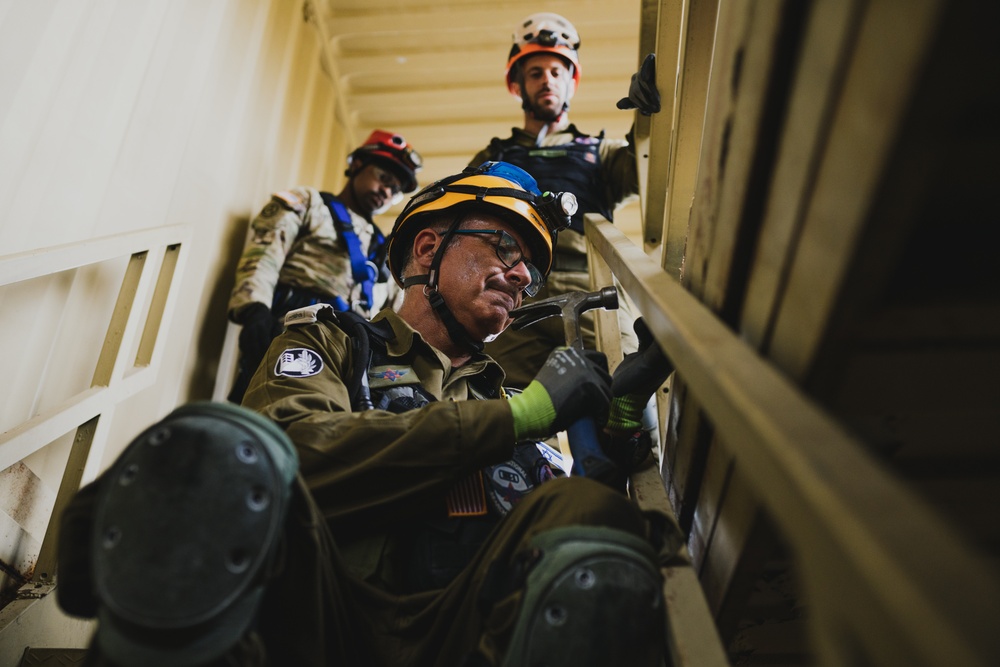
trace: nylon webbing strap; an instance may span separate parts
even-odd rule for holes
[[[355,283],[361,287],[364,308],[371,310],[374,302],[373,291],[374,284],[378,277],[378,270],[361,249],[361,242],[354,230],[349,211],[344,204],[331,194],[326,192],[321,192],[321,196],[330,211],[336,226],[337,231],[347,248],[352,268],[352,276]],[[382,239],[381,233],[376,228],[371,245],[375,248]]]

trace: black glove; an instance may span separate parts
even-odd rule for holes
[[[650,398],[665,381],[673,370],[673,366],[656,343],[651,333],[640,317],[635,322],[633,327],[639,339],[638,351],[627,355],[616,369],[612,384],[613,398],[606,427],[610,432],[634,432],[641,428],[641,424],[643,411]]]
[[[628,95],[617,102],[617,108],[625,110],[635,108],[642,114],[647,116],[660,111],[660,96],[655,83],[655,53],[650,53],[645,58],[638,72],[632,75]]]
[[[619,397],[631,394],[643,396],[648,400],[667,379],[673,371],[673,366],[659,346],[642,318],[638,318],[633,324],[633,328],[639,340],[638,351],[626,355],[615,371],[612,385],[613,395]]]
[[[247,306],[237,314],[237,320],[242,326],[239,337],[239,348],[249,370],[255,370],[263,358],[272,340],[273,319],[270,309],[262,303],[256,302]]]
[[[593,416],[603,423],[611,397],[611,378],[607,370],[607,360],[604,354],[595,350],[579,350],[575,348],[562,347],[553,350],[533,381],[520,393],[510,399],[514,419],[515,435],[520,439],[527,437],[546,437],[563,430],[584,416]]]

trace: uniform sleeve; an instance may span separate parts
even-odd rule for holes
[[[441,401],[401,414],[375,410],[357,413],[351,411],[347,383],[350,377],[351,357],[348,338],[339,329],[321,323],[292,327],[274,341],[251,383],[242,405],[268,416],[287,432],[299,452],[301,473],[328,521],[373,524],[416,514],[440,499],[455,482],[485,465],[511,458],[514,441],[513,420],[507,400]]]
[[[235,283],[228,307],[229,318],[235,321],[236,314],[250,303],[259,302],[270,308],[280,272],[301,229],[309,226],[308,192],[299,189],[274,194],[270,201],[251,223],[250,237],[237,265]]]
[[[638,175],[634,149],[627,140],[603,139],[599,148],[604,188],[604,195],[609,204],[609,209],[613,209],[630,197],[638,194]]]

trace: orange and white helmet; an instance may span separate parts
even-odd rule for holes
[[[579,85],[580,77],[580,66],[578,54],[580,38],[573,24],[563,17],[554,13],[543,12],[530,15],[517,25],[513,33],[513,44],[510,51],[506,68],[506,80],[508,88],[515,95],[513,86],[517,78],[517,70],[523,58],[541,53],[552,53],[563,58],[571,68],[575,87]]]

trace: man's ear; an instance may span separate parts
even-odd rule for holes
[[[433,259],[441,240],[441,236],[429,228],[424,228],[415,235],[413,243],[413,259],[416,264],[423,268],[430,269]]]

